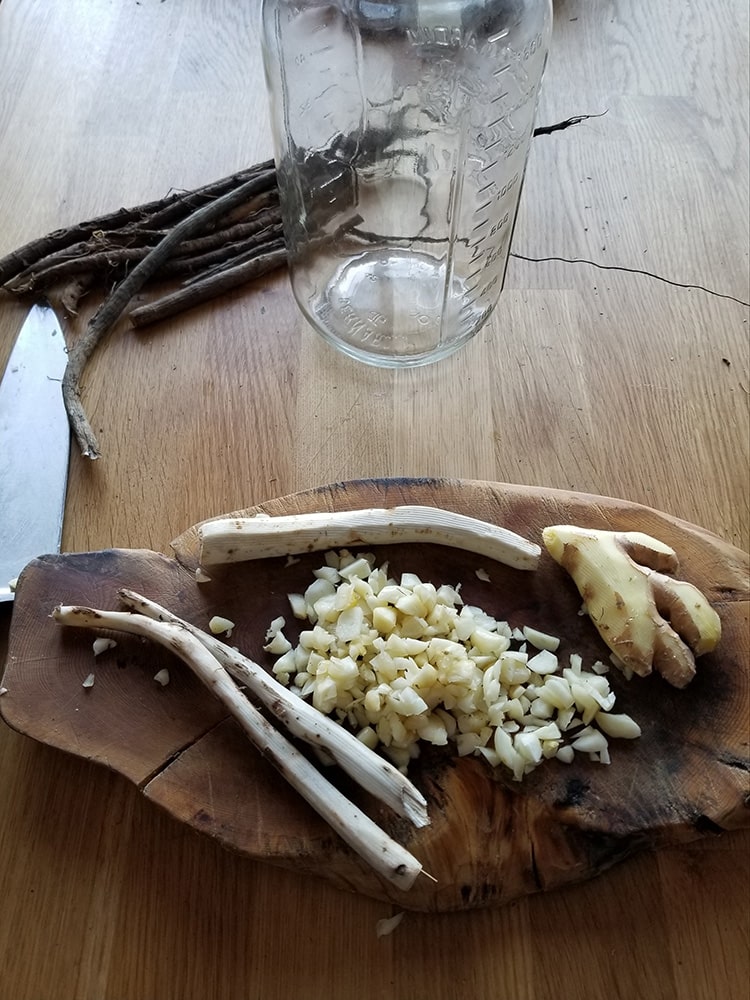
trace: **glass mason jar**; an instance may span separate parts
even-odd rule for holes
[[[315,329],[343,352],[371,364],[396,367],[422,365],[451,354],[478,332],[495,307],[502,289],[551,32],[552,0],[263,0],[263,49],[291,285],[300,309]]]

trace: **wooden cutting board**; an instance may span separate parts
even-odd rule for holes
[[[323,554],[306,554],[292,566],[280,558],[222,568],[209,584],[196,584],[197,534],[193,527],[174,541],[175,560],[144,549],[43,556],[29,565],[18,582],[0,710],[9,726],[42,742],[108,766],[135,783],[147,797],[178,819],[243,855],[325,878],[342,888],[391,901],[406,909],[443,911],[497,905],[520,896],[590,878],[637,850],[666,846],[750,825],[750,652],[748,556],[706,531],[646,507],[603,497],[475,481],[394,479],[340,483],[274,500],[255,508],[272,515],[415,504],[440,506],[506,526],[537,542],[545,525],[564,523],[648,533],[675,547],[681,562],[680,577],[698,585],[721,615],[724,636],[716,652],[699,659],[696,679],[680,692],[656,676],[625,681],[615,670],[611,676],[619,710],[630,713],[643,728],[640,740],[611,742],[612,762],[608,767],[580,758],[570,765],[548,760],[520,783],[477,758],[457,758],[443,748],[423,752],[410,774],[427,797],[432,825],[418,832],[336,776],[343,789],[415,855],[437,881],[421,876],[409,892],[399,891],[375,876],[260,757],[210,694],[171,655],[133,637],[117,636],[117,646],[94,661],[91,633],[59,627],[48,616],[58,602],[117,608],[117,589],[127,585],[204,627],[214,613],[237,622],[231,642],[263,665],[272,663],[262,649],[267,624],[279,614],[291,621],[286,594],[306,587]],[[515,625],[527,624],[564,637],[560,653],[581,652],[589,662],[608,655],[589,620],[579,615],[580,599],[572,583],[545,553],[536,572],[516,571],[466,553],[431,545],[402,545],[374,550],[393,572],[414,571],[438,584],[461,582],[464,599]],[[170,669],[171,684],[161,689],[152,678],[162,666]],[[95,685],[86,691],[80,683],[94,671]],[[490,583],[475,576],[480,565],[489,573]]]

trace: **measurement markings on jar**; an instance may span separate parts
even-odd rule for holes
[[[472,257],[469,262],[469,266],[477,265],[475,269],[467,277],[467,282],[476,277],[482,272],[484,266],[482,260],[485,254],[484,249],[480,253]]]
[[[386,336],[386,332],[381,329],[387,322],[386,317],[375,310],[370,310],[366,316],[360,315],[347,299],[341,299],[340,314],[349,329],[351,335],[358,338],[360,342],[375,345],[382,343]]]
[[[480,193],[491,192],[492,196],[489,200],[480,206],[475,210],[474,215],[477,215],[494,202],[500,202],[517,184],[520,176],[518,170],[501,188],[498,182],[494,179],[490,181],[479,190]]]
[[[497,146],[502,143],[505,137],[501,136],[485,147],[487,149],[491,149]]]
[[[505,237],[498,243],[499,244],[487,253],[484,263],[484,270],[490,267],[503,256],[507,241]]]
[[[498,103],[500,101],[509,96],[509,91],[504,92],[499,94],[490,100],[490,104]]]
[[[478,248],[485,242],[487,234],[485,232],[474,244],[468,243],[468,249],[472,249],[473,253],[470,262],[471,263],[475,260],[480,258],[484,254],[484,250],[482,249],[477,252]]]
[[[485,240],[485,236],[483,236],[473,244],[468,244],[467,248],[472,250],[472,255],[469,261],[470,265],[480,260],[486,251],[481,247]]]
[[[499,273],[496,273],[480,290],[478,294],[479,298],[486,296],[498,283],[501,277]]]
[[[522,61],[526,61],[542,46],[543,40],[543,33],[538,33],[536,37],[531,42],[526,45],[521,54]]]

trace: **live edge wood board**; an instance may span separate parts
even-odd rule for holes
[[[119,587],[134,588],[205,628],[214,613],[237,623],[230,642],[264,665],[272,663],[262,648],[268,623],[279,614],[292,624],[286,594],[305,588],[323,555],[303,554],[293,566],[278,558],[221,568],[209,583],[194,582],[199,547],[194,527],[173,542],[176,559],[142,549],[41,556],[23,571],[16,597],[0,709],[7,724],[32,738],[116,770],[177,819],[247,857],[295,869],[301,878],[321,877],[344,889],[391,901],[408,910],[445,911],[499,905],[526,894],[556,888],[595,876],[637,850],[660,848],[750,825],[750,650],[748,556],[707,531],[651,509],[611,498],[477,481],[392,479],[340,483],[273,500],[252,510],[275,514],[416,504],[440,506],[506,526],[539,543],[543,527],[557,522],[646,532],[673,546],[681,559],[680,577],[698,585],[720,614],[724,634],[716,652],[699,659],[696,679],[682,692],[655,676],[628,681],[611,671],[618,709],[632,715],[643,729],[637,741],[612,741],[612,763],[606,766],[581,758],[570,765],[548,760],[520,783],[477,758],[459,758],[442,748],[423,752],[410,774],[428,799],[431,825],[418,832],[334,774],[341,787],[418,858],[436,881],[420,876],[411,891],[401,892],[375,876],[261,758],[214,698],[171,655],[133,637],[117,636],[117,646],[94,662],[91,633],[61,628],[48,617],[56,603],[72,603],[117,608]],[[545,552],[535,573],[512,570],[468,553],[428,544],[381,547],[374,551],[394,572],[413,571],[436,583],[462,583],[462,597],[514,625],[528,624],[563,637],[560,653],[580,652],[588,662],[608,655],[589,620],[578,614],[581,602],[573,584]],[[152,680],[162,666],[170,669],[171,682],[163,689]],[[85,690],[80,683],[93,670],[96,685]],[[480,565],[490,575],[489,583],[476,577]]]

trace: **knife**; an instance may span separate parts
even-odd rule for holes
[[[14,345],[0,385],[0,602],[13,600],[13,583],[27,563],[37,556],[60,551],[68,470],[70,431],[62,395],[62,380],[67,360],[65,339],[57,317],[49,304],[36,304],[31,308]]]

